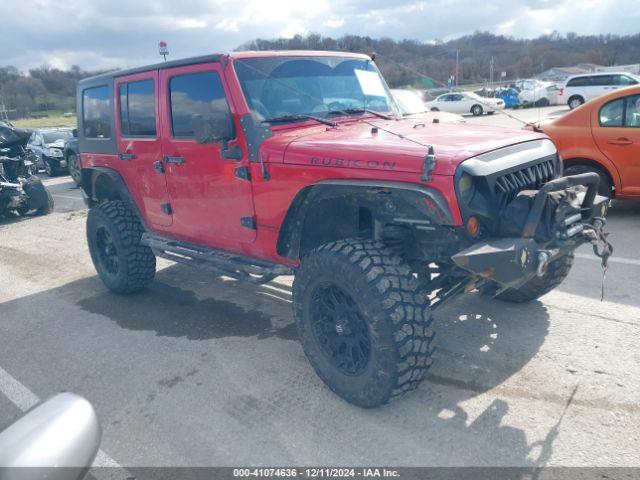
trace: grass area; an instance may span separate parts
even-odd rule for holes
[[[75,116],[68,117],[58,114],[59,115],[54,115],[44,118],[27,118],[16,120],[12,120],[12,124],[16,127],[21,128],[34,128],[55,127],[60,126],[73,127],[77,127],[77,121]]]

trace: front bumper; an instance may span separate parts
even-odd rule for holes
[[[505,238],[496,237],[483,240],[453,255],[452,259],[458,267],[476,276],[481,277],[499,284],[501,288],[518,288],[536,276],[544,275],[547,265],[553,260],[571,252],[584,243],[592,242],[595,237],[593,231],[604,228],[608,198],[596,195],[600,178],[593,172],[573,176],[559,178],[545,183],[536,194],[520,236]],[[538,241],[534,238],[550,194],[556,192],[570,190],[574,193],[580,208],[562,222],[562,226],[555,231],[553,239],[543,242]]]
[[[53,170],[62,170],[67,168],[68,164],[66,158],[61,156],[62,157],[54,157],[43,155],[43,159],[44,161],[49,163],[51,166]]]

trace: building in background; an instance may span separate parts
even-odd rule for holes
[[[598,71],[601,69],[610,68],[605,66],[589,63],[583,63],[568,67],[553,67],[533,77],[539,80],[555,82],[563,82],[571,76]],[[614,69],[618,67],[610,67]]]

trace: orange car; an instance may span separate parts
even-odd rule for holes
[[[601,179],[599,193],[611,197],[640,199],[640,85],[627,88],[620,89],[592,100],[556,119],[541,123],[534,128],[550,136],[556,145],[565,167],[565,175],[572,175],[589,171],[598,173]]]

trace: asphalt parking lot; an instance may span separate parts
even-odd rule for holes
[[[638,241],[640,237],[640,203],[615,202],[609,217],[609,229],[615,250],[606,279],[605,301],[600,301],[601,266],[588,247],[581,248],[568,279],[555,291],[528,305],[509,305],[471,294],[452,302],[436,314],[438,352],[429,376],[417,392],[381,408],[363,411],[334,396],[313,373],[297,341],[291,313],[291,279],[283,276],[264,286],[246,285],[184,266],[161,262],[155,283],[145,293],[124,297],[109,293],[94,273],[84,237],[86,214],[79,191],[67,176],[46,180],[56,200],[56,211],[51,215],[0,223],[0,426],[14,419],[29,403],[67,389],[87,397],[97,409],[104,432],[99,464],[135,466],[290,465],[491,466],[637,466],[640,462],[640,317]],[[513,114],[528,121],[550,114],[562,114],[563,107],[518,111]],[[467,121],[516,126],[518,122],[497,114]]]

